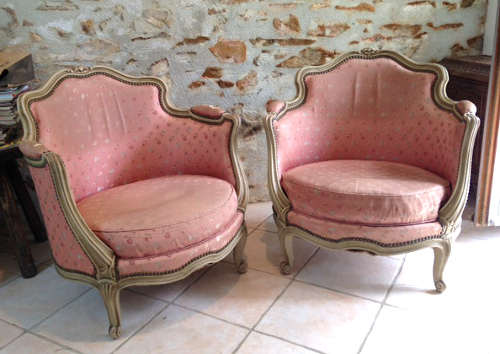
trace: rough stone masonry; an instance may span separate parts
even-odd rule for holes
[[[249,180],[252,201],[267,200],[267,152],[262,123],[266,102],[271,98],[291,99],[295,96],[294,77],[300,66],[323,64],[343,52],[370,47],[396,50],[418,61],[438,61],[447,56],[477,55],[481,53],[487,4],[487,0],[300,0],[187,0],[179,1],[157,0],[127,1],[117,0],[1,0],[0,5],[0,51],[27,51],[33,53],[37,77],[42,81],[60,69],[76,66],[106,65],[133,75],[152,75],[164,78],[170,84],[172,103],[184,108],[198,104],[214,104],[241,116],[243,122],[239,146],[244,167]]]

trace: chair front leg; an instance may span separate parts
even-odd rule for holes
[[[247,236],[247,228],[245,224],[241,231],[241,234],[240,239],[236,245],[233,250],[233,254],[234,262],[238,272],[242,274],[247,272],[248,265],[246,259],[244,252],[245,244],[246,246]]]
[[[119,338],[121,331],[121,315],[119,295],[120,289],[115,283],[105,282],[107,283],[100,283],[98,287],[105,304],[107,311],[110,325],[108,331],[109,336],[115,339]]]
[[[292,243],[293,239],[293,234],[289,233],[288,234],[284,228],[279,228],[279,239],[282,250],[284,261],[280,263],[280,270],[283,275],[287,275],[290,274],[293,264],[294,259],[293,258],[293,247]]]
[[[440,293],[444,292],[446,289],[446,285],[444,281],[443,282],[443,277],[444,269],[449,258],[451,251],[451,240],[446,240],[439,245],[440,246],[433,247],[434,255],[434,262],[433,273],[436,290]]]

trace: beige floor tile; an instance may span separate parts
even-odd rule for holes
[[[50,353],[59,354],[74,353],[74,351],[66,349],[58,345],[29,333],[26,333],[5,347],[0,349],[0,353],[4,353],[6,354],[10,353],[14,354],[27,353]]]
[[[334,250],[320,249],[299,273],[296,279],[331,289],[381,302],[385,297],[389,288],[400,269],[403,260],[380,256],[374,256],[364,253],[358,253]]]
[[[20,277],[21,275],[17,261],[15,256],[11,254],[5,253],[0,252],[0,287],[10,281],[11,281],[17,277]]]
[[[18,327],[8,323],[1,321],[0,322],[0,348],[1,348],[7,344],[23,334],[24,331]]]
[[[109,323],[106,310],[102,298],[97,290],[93,289],[82,296],[34,328],[34,332],[69,347],[85,353],[109,353],[113,351],[134,333],[149,321],[165,307],[166,303],[128,291],[122,291],[120,297],[122,313],[122,332],[120,338],[115,340],[108,336],[108,329]]]
[[[246,224],[248,228],[255,228],[265,221],[272,213],[272,202],[260,202],[258,203],[253,203],[249,204],[246,210],[245,217]]]
[[[369,331],[381,305],[375,302],[343,294],[330,290],[298,282],[294,282],[277,301],[256,327],[257,331],[272,335],[286,340],[293,343],[326,353],[357,353]]]
[[[500,268],[500,259],[497,257],[495,247],[491,247],[489,241],[480,241],[465,237],[459,237],[452,247],[451,255],[445,269],[444,280],[447,285],[447,290],[441,294],[437,293],[434,286],[432,273],[433,261],[433,250],[425,250],[417,252],[408,256],[398,277],[387,299],[387,304],[416,311],[442,311],[446,309],[452,310],[458,306],[462,308],[464,303],[479,301],[484,304],[492,301],[493,306],[500,306],[492,299],[500,297],[500,284],[492,278],[492,271]]]
[[[257,227],[260,230],[262,230],[270,232],[278,233],[278,229],[273,216],[270,216],[262,223]]]
[[[29,279],[17,278],[6,286],[0,288],[0,318],[8,322],[13,323],[27,329],[32,327],[52,314],[60,308],[76,298],[85,292],[89,290],[88,286],[68,281],[59,276],[53,267],[38,267],[39,272],[37,276]]]
[[[266,272],[277,275],[281,275],[279,265],[284,260],[277,233],[268,232],[261,230],[256,230],[249,237],[245,250],[250,268]],[[293,241],[294,263],[292,270],[288,277],[294,277],[312,255],[316,251],[317,247],[310,243],[300,239],[296,238]]]
[[[183,308],[171,304],[143,329],[115,353],[202,353],[206,354],[215,353],[232,353],[238,346],[248,333],[247,329]]]
[[[435,309],[446,306],[452,296],[457,291],[449,289],[440,294],[436,291],[433,282],[432,267],[433,263],[427,261],[423,262],[417,259],[414,258],[406,260],[400,273],[386,301],[387,304],[406,309],[416,310],[431,309]],[[449,285],[449,280],[445,275],[444,280]],[[449,273],[449,266],[445,274]]]
[[[188,287],[199,278],[202,274],[209,269],[202,269],[179,281],[167,284],[162,285],[150,286],[138,286],[127,288],[131,291],[151,297],[157,299],[167,302],[171,302]]]
[[[52,255],[49,243],[48,241],[40,242],[36,242],[33,236],[28,236],[27,238],[28,242],[28,246],[32,255],[33,260],[37,263],[42,263],[51,264],[53,263],[52,259]],[[5,252],[15,256],[15,250],[13,245],[11,241],[7,240],[4,244],[0,245],[0,252]]]
[[[289,283],[288,279],[257,271],[251,270],[244,274],[238,274],[231,265],[224,263],[219,263],[214,266],[189,289],[175,301],[175,303],[233,323],[249,327],[253,327],[259,319]]]
[[[460,310],[453,315],[436,312],[433,317],[426,313],[420,313],[386,306],[382,310],[373,329],[365,343],[361,354],[395,354],[450,353],[459,354],[482,353],[496,353],[498,349],[498,343],[496,329],[482,327],[478,328],[476,323],[472,324],[463,318]],[[498,321],[494,324],[498,325]]]
[[[255,332],[252,332],[248,337],[240,348],[236,353],[241,354],[253,354],[257,353],[278,354],[284,353],[307,354],[317,353],[307,349],[276,338]]]

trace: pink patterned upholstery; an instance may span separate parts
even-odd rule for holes
[[[435,252],[434,281],[437,291],[444,291],[443,270],[449,255],[452,241],[458,235],[469,186],[472,149],[479,122],[474,104],[467,101],[453,102],[445,94],[447,75],[445,69],[437,64],[420,64],[392,51],[367,50],[346,53],[321,66],[301,68],[296,77],[297,96],[290,101],[275,100],[268,102],[265,125],[269,149],[269,188],[284,257],[281,267],[282,273],[289,273],[293,263],[292,237],[299,237],[325,248],[368,251],[372,253],[387,255],[405,253],[431,246]]]
[[[49,167],[46,166],[42,168],[29,167],[31,176],[34,183],[45,225],[50,242],[52,254],[55,262],[64,269],[70,270],[74,269],[80,272],[91,276],[95,276],[96,271],[95,267],[79,243],[76,236],[73,231],[69,226],[56,194],[53,179]]]
[[[178,119],[165,112],[160,103],[158,86],[150,85],[131,85],[101,74],[89,77],[84,80],[77,78],[69,78],[62,82],[50,96],[43,100],[32,103],[31,108],[39,129],[39,141],[49,149],[58,152],[65,162],[76,201],[105,189],[145,179],[153,178],[168,174],[195,174],[201,170],[207,175],[227,180],[234,185],[235,178],[229,153],[229,141],[232,124],[227,120],[221,125],[209,125],[190,119]],[[71,119],[42,119],[59,114],[59,112],[71,112]]]
[[[183,248],[160,256],[129,259],[119,259],[117,263],[117,267],[119,274],[119,278],[124,278],[134,276],[138,273],[145,274],[171,273],[183,269],[195,260],[207,255],[216,254],[224,250],[234,238],[243,223],[243,213],[237,213],[236,218],[224,229],[212,237],[207,239],[204,243],[190,247]]]
[[[307,99],[301,106],[288,112],[285,119],[275,120],[274,125],[281,174],[294,167],[314,162],[342,159],[377,160],[390,161],[413,165],[427,170],[455,184],[457,178],[460,148],[464,135],[465,125],[455,118],[453,112],[444,110],[435,104],[432,97],[433,86],[436,76],[432,73],[410,71],[387,57],[368,60],[352,59],[340,65],[336,69],[321,75],[310,75],[306,77]]]
[[[79,211],[93,232],[121,258],[128,259],[163,255],[199,244],[219,233],[234,221],[237,215],[237,197],[233,187],[228,182],[211,177],[203,176],[181,175],[183,176],[166,176],[137,182],[109,189],[86,198],[77,203]],[[235,226],[241,227],[241,223]]]
[[[414,244],[414,243],[431,239],[441,239],[443,230],[442,226],[438,221],[427,223],[398,226],[397,228],[389,226],[372,226],[360,224],[351,224],[320,219],[301,214],[291,210],[287,215],[287,221],[292,225],[296,226],[322,238],[335,242],[344,242],[354,240],[367,242],[382,246],[391,248]]]
[[[237,271],[243,274],[247,268],[244,252],[247,234],[244,218],[248,197],[248,185],[240,163],[236,141],[240,119],[215,106],[199,105],[183,109],[170,105],[165,82],[153,77],[132,77],[106,67],[93,67],[62,71],[54,75],[40,88],[20,97],[19,106],[25,134],[19,146],[30,167],[41,207],[56,267],[62,276],[94,286],[100,291],[107,309],[110,324],[109,333],[113,338],[119,337],[121,329],[119,294],[122,289],[129,286],[168,283],[185,278],[198,269],[224,259],[232,250]]]
[[[438,217],[438,211],[450,195],[449,182],[430,172],[410,165],[381,161],[351,160],[332,160],[300,166],[287,171],[283,176],[282,185],[291,202],[293,210],[299,213],[323,220],[353,224],[381,226],[409,225],[436,221]]]

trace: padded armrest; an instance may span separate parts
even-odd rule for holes
[[[477,110],[477,109],[474,103],[471,102],[466,100],[463,100],[456,103],[457,107],[457,108],[462,115],[466,113],[469,113],[476,114]]]
[[[197,115],[202,117],[218,119],[225,111],[222,109],[216,106],[208,105],[198,105],[190,108],[191,112]]]
[[[283,110],[286,106],[286,102],[285,101],[277,100],[272,100],[267,102],[267,112],[270,113],[274,113],[276,114]]]
[[[23,140],[18,143],[18,145],[20,150],[23,154],[25,156],[32,159],[39,159],[43,154],[44,153],[50,151],[49,149],[42,144],[29,140]]]

